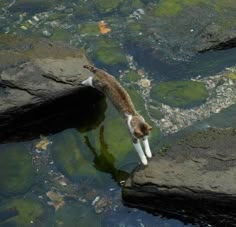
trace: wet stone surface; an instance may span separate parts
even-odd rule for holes
[[[123,188],[123,196],[124,200],[127,204],[149,210],[155,213],[163,212],[170,215],[179,216],[197,223],[204,221],[209,221],[209,223],[235,224],[236,190],[235,184],[236,170],[236,159],[235,155],[236,137],[235,129],[227,129],[223,130],[215,129],[199,132],[182,139],[167,148],[164,155],[158,154],[152,159],[147,167],[138,167],[126,182]]]

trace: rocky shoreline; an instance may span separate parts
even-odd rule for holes
[[[73,124],[69,123],[73,119],[74,124],[85,121],[88,117],[88,113],[91,113],[91,119],[94,114],[94,108],[99,109],[100,101],[103,97],[100,93],[93,89],[83,87],[80,83],[91,74],[83,68],[83,64],[89,64],[89,61],[82,50],[72,48],[60,43],[53,43],[45,40],[27,39],[21,41],[28,45],[28,49],[19,52],[15,51],[10,55],[6,55],[4,50],[0,51],[0,54],[5,54],[5,58],[1,58],[0,91],[1,102],[0,109],[0,126],[1,130],[0,135],[2,141],[9,136],[15,137],[18,134],[23,134],[30,130],[26,129],[35,124],[34,129],[38,127],[42,134],[44,126],[48,127],[48,131],[50,131],[50,125],[53,125],[52,130],[63,128],[64,121],[62,116],[66,114],[70,116],[67,122],[68,126]],[[21,54],[22,58],[16,60],[15,56]],[[21,39],[12,37],[16,43]],[[21,62],[24,58],[25,62]]]
[[[168,148],[165,154],[156,154],[147,167],[138,167],[126,182],[123,188],[123,197],[125,204],[141,208],[152,212],[156,214],[164,214],[170,217],[175,217],[195,223],[206,223],[219,224],[232,226],[235,224],[236,193],[235,181],[236,173],[236,157],[234,153],[236,142],[236,136],[235,129],[210,129],[205,131],[195,133],[180,140]]]

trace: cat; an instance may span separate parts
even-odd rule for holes
[[[147,157],[151,159],[152,155],[149,144],[148,136],[152,128],[149,124],[145,122],[144,118],[136,111],[133,103],[129,95],[125,89],[121,85],[113,76],[101,69],[96,68],[90,65],[84,65],[84,67],[92,72],[93,76],[90,77],[82,82],[82,85],[86,86],[90,86],[95,88],[104,94],[112,103],[125,120],[132,138],[133,144],[144,166],[148,164]],[[140,141],[143,142],[145,154],[143,151]]]

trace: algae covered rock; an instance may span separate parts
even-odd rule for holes
[[[161,0],[158,4],[151,8],[151,13],[152,15],[157,17],[174,16],[178,15],[183,10],[187,7],[189,7],[204,6],[205,1],[203,0],[184,0],[180,1],[176,0]]]
[[[153,87],[150,95],[153,100],[158,100],[158,101],[171,106],[185,108],[192,107],[200,104],[206,100],[208,96],[208,94],[207,90],[205,86],[202,82],[192,81],[171,81],[167,82],[164,82]]]
[[[127,62],[125,54],[121,47],[116,42],[111,40],[111,39],[106,38],[102,38],[98,41],[97,45],[98,47],[96,51],[95,56],[96,61],[97,61],[104,65],[127,65]]]
[[[66,130],[64,132],[54,136],[53,140],[52,151],[52,155],[54,160],[60,171],[68,177],[73,180],[78,180],[82,177],[92,177],[96,178],[96,170],[93,166],[91,154],[89,153],[87,148],[83,140],[82,136],[75,130]]]
[[[25,227],[29,226],[33,224],[37,224],[37,220],[43,213],[43,208],[41,204],[40,203],[33,200],[26,199],[20,198],[15,198],[8,200],[1,204],[0,205],[0,213],[7,210],[9,211],[11,210],[13,214],[11,215],[13,216],[5,220],[1,223],[1,219],[0,221],[0,225],[3,226],[20,226]]]
[[[123,76],[122,80],[125,82],[136,82],[141,78],[136,71],[132,70],[128,72]]]
[[[71,36],[70,32],[63,28],[58,28],[54,30],[51,39],[55,41],[59,41],[57,40],[68,42],[70,40]]]
[[[114,1],[106,0],[95,0],[93,1],[97,8],[101,13],[110,13],[116,10],[120,7],[123,2],[123,0],[112,0]]]
[[[22,144],[14,144],[5,146],[3,144],[0,149],[0,186],[1,190],[0,193],[7,195],[14,194],[18,194],[23,193],[30,189],[33,184],[35,179],[35,175],[34,170],[32,164],[32,158],[29,152],[26,147]]]
[[[92,22],[88,23],[85,23],[79,26],[78,31],[79,29],[79,33],[83,36],[86,36],[91,37],[99,35],[99,30],[98,23]]]

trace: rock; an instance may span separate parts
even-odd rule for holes
[[[93,179],[93,181],[97,183],[99,180],[99,176],[97,176],[96,170],[93,166],[93,163],[87,158],[90,152],[86,150],[86,144],[83,143],[83,137],[75,130],[67,130],[63,132],[52,137],[53,142],[51,150],[53,159],[59,170],[69,178],[77,181],[83,178]]]
[[[6,201],[0,205],[0,211],[8,209],[15,209],[16,213],[18,214],[0,223],[3,226],[29,226],[34,223],[36,225],[40,225],[40,221],[39,219],[40,217],[43,213],[43,208],[41,204],[40,203],[33,200],[22,198],[13,198],[11,199]]]
[[[145,9],[145,15],[142,21],[129,20],[128,28],[131,34],[127,41],[127,48],[129,48],[145,50],[145,56],[150,59],[154,57],[152,64],[157,64],[156,68],[160,67],[161,61],[158,65],[157,62],[161,59],[165,62],[167,57],[169,61],[184,60],[195,55],[195,54],[204,52],[208,50],[223,49],[232,48],[236,46],[236,41],[235,20],[236,22],[235,12],[236,4],[234,0],[225,0],[218,2],[195,0],[186,1],[168,0],[163,0],[155,3],[148,3]],[[139,33],[140,35],[133,36],[133,32]],[[130,45],[131,39],[132,41],[132,45]],[[199,19],[204,17],[204,20]]]
[[[120,46],[119,43],[116,42],[108,38],[100,38],[100,39],[97,44],[97,49],[95,52],[95,60],[97,61],[101,64],[105,66],[114,65],[121,67],[127,66],[127,60],[124,51]]]
[[[235,183],[236,175],[236,157],[234,152],[236,144],[236,136],[235,129],[210,129],[208,130],[195,133],[177,142],[172,146],[168,147],[165,155],[157,154],[149,163],[148,167],[138,167],[126,182],[123,188],[123,198],[126,204],[149,210],[155,213],[167,214],[169,217],[173,216],[193,222],[199,222],[206,221],[210,223],[215,223],[223,225],[235,223],[236,219],[236,187]]]
[[[0,182],[1,194],[7,195],[20,194],[24,193],[31,188],[35,181],[35,175],[34,170],[32,164],[32,158],[30,154],[28,149],[22,144],[13,144],[7,146],[1,145],[0,150]]]
[[[69,42],[70,38],[71,38],[71,34],[66,29],[60,28],[58,28],[54,30],[53,33],[53,34],[51,38],[52,40],[56,41],[60,40],[65,42]]]
[[[4,44],[4,47],[12,51],[5,55],[6,50],[0,50],[0,55],[6,56],[6,58],[0,58],[0,95],[1,99],[0,106],[0,125],[1,131],[5,130],[4,137],[11,128],[16,129],[18,125],[22,126],[26,124],[29,125],[34,120],[38,120],[43,118],[49,118],[52,113],[61,115],[68,110],[64,109],[62,113],[62,107],[72,109],[76,100],[78,109],[73,108],[73,112],[77,112],[78,118],[80,114],[85,115],[89,110],[92,114],[91,108],[98,103],[102,96],[99,92],[94,89],[83,87],[80,83],[91,74],[87,70],[83,69],[83,65],[90,63],[82,50],[69,47],[59,43],[54,43],[44,40],[37,40],[26,38],[26,40],[12,36],[3,36],[0,42]],[[21,47],[17,48],[17,43]],[[86,103],[84,98],[86,96]],[[10,53],[12,53],[12,59]]]
[[[152,88],[151,91],[150,97],[154,100],[158,100],[163,103],[171,106],[184,108],[185,107],[192,107],[198,105],[202,103],[207,99],[208,95],[208,93],[204,83],[195,81],[188,80],[190,81],[176,81],[164,82],[157,85]]]
[[[121,4],[122,4],[123,0],[115,0],[111,1],[107,0],[98,0],[94,1],[94,0],[93,1],[97,8],[100,12],[101,13],[110,13],[118,9]]]

